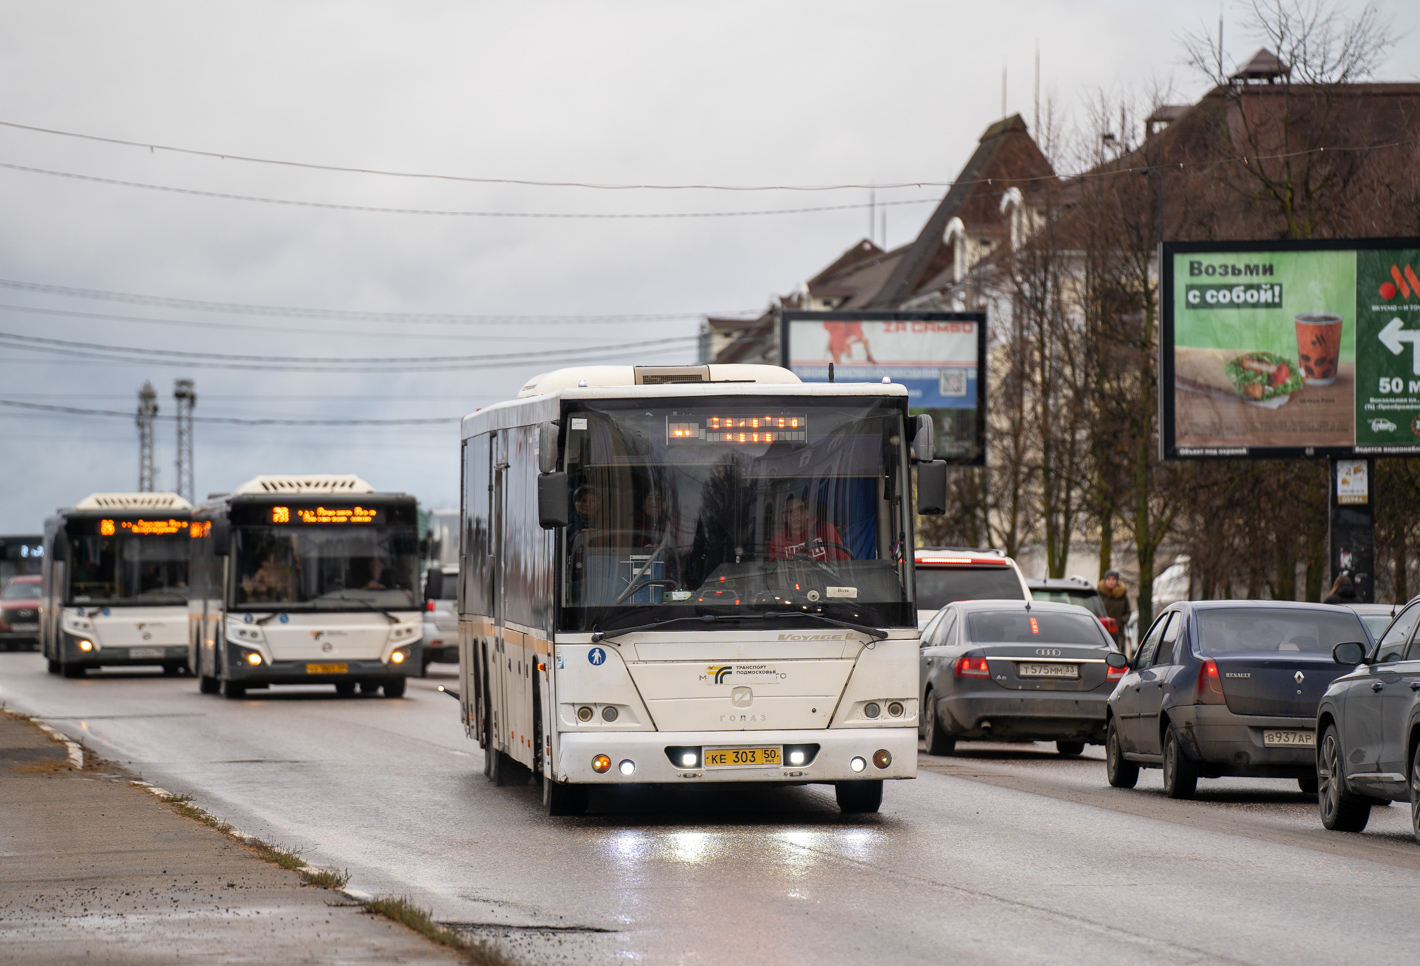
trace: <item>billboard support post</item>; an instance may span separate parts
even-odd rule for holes
[[[1328,536],[1330,573],[1333,581],[1343,572],[1353,581],[1356,603],[1373,603],[1375,598],[1374,493],[1374,460],[1332,458],[1329,462],[1329,517]]]

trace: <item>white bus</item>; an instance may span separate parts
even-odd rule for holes
[[[605,367],[558,370],[532,379],[515,398],[464,418],[460,615],[461,704],[466,730],[485,750],[485,772],[497,783],[540,774],[549,814],[585,811],[590,786],[632,783],[691,784],[715,782],[830,783],[844,812],[877,811],[884,780],[916,777],[918,661],[909,448],[931,454],[931,427],[909,422],[907,389],[887,384],[806,384],[777,366]],[[919,466],[919,512],[943,512],[945,463]]]
[[[188,555],[190,503],[175,493],[141,492],[137,493],[94,493],[45,521],[40,618],[41,649],[47,659],[49,672],[72,678],[82,677],[92,667],[128,665],[158,665],[172,675],[187,667]]]
[[[355,475],[258,476],[230,493],[212,498],[192,512],[191,660],[203,692],[241,698],[249,690],[289,684],[332,684],[342,696],[383,690],[386,697],[400,697],[406,689],[406,676],[420,668],[419,544],[415,498],[404,494],[379,492]]]

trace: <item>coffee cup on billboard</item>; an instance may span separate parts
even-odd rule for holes
[[[1335,382],[1338,369],[1343,319],[1337,314],[1297,314],[1295,320],[1299,359],[1305,385],[1329,385]]]

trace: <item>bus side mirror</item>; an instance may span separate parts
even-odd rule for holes
[[[914,462],[922,463],[931,461],[935,458],[934,437],[934,428],[932,418],[929,414],[921,414],[916,417],[917,424],[911,448],[911,455]]]
[[[537,479],[539,523],[543,529],[553,529],[567,526],[569,522],[567,473],[563,472],[541,474]]]
[[[539,425],[538,456],[539,470],[540,474],[551,474],[556,470],[559,458],[558,435],[558,427],[556,422],[548,421]]]
[[[229,521],[224,517],[219,516],[211,520],[211,538],[213,542],[213,553],[218,556],[224,556],[228,555],[230,528]]]
[[[928,462],[919,462],[916,467],[917,477],[917,514],[922,515],[942,515],[946,512],[947,492],[947,463],[941,459]]]
[[[435,566],[427,570],[425,593],[426,600],[438,600],[443,598],[444,573],[441,567]]]

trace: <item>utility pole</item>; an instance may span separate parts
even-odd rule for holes
[[[176,379],[174,385],[174,396],[176,403],[177,448],[176,461],[176,491],[189,502],[193,501],[195,489],[194,480],[193,435],[193,411],[196,401],[195,385],[193,379]]]
[[[138,394],[139,401],[136,418],[136,423],[138,428],[140,453],[138,491],[143,492],[152,492],[155,488],[154,435],[154,426],[158,410],[156,392],[150,383],[146,381]]]

